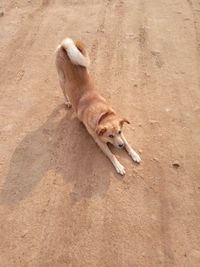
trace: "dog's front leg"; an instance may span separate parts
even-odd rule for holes
[[[96,138],[94,138],[96,143],[98,144],[101,149],[109,159],[110,159],[114,166],[116,170],[119,174],[124,175],[125,173],[125,169],[120,163],[117,159],[112,153],[108,147],[107,144],[106,144],[102,142]]]
[[[122,133],[121,135],[125,145],[125,148],[126,150],[133,160],[134,161],[138,163],[142,160],[141,159],[139,155],[134,151],[128,143],[126,139]]]

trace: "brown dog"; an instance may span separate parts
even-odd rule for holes
[[[111,152],[106,143],[110,143],[119,148],[124,147],[135,162],[139,163],[141,160],[139,156],[129,145],[122,132],[122,128],[124,123],[130,124],[128,120],[119,118],[111,107],[107,103],[105,99],[98,94],[95,90],[89,75],[87,68],[89,65],[89,58],[83,44],[79,42],[74,43],[72,39],[66,38],[56,50],[56,64],[61,88],[62,88],[65,98],[67,107],[73,107],[78,117],[84,124],[88,131],[95,141],[113,164],[117,172],[124,176],[125,172],[125,169]]]

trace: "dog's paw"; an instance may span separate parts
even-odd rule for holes
[[[72,105],[71,103],[66,101],[65,104],[68,109],[69,109],[73,106]]]
[[[121,165],[118,161],[117,163],[116,161],[115,166],[117,173],[121,174],[119,175],[124,175],[125,173],[125,169],[123,165]]]
[[[133,161],[139,163],[141,162],[141,158],[140,157],[135,151],[131,150],[130,153],[129,153]]]

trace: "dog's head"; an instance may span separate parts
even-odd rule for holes
[[[116,147],[121,148],[124,146],[124,142],[122,136],[121,136],[124,123],[130,123],[128,120],[124,119],[120,119],[114,114],[109,115],[111,116],[107,116],[97,125],[96,129],[96,133],[101,140],[106,143],[110,143],[114,145]]]

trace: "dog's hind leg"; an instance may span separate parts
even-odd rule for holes
[[[111,161],[115,168],[117,172],[118,173],[122,175],[126,174],[125,173],[125,168],[120,163],[117,159],[111,152],[108,147],[107,144],[104,143],[99,140],[100,139],[94,138],[96,143],[98,144],[101,149],[105,154]]]
[[[139,155],[134,151],[128,143],[126,139],[122,133],[121,135],[125,145],[125,148],[126,150],[133,160],[134,161],[138,163],[142,160],[141,159]]]
[[[67,95],[65,87],[64,80],[65,80],[62,72],[60,72],[59,75],[59,81],[61,89],[62,89],[65,100],[65,104],[67,108],[71,108],[72,106],[70,102],[69,97]]]

